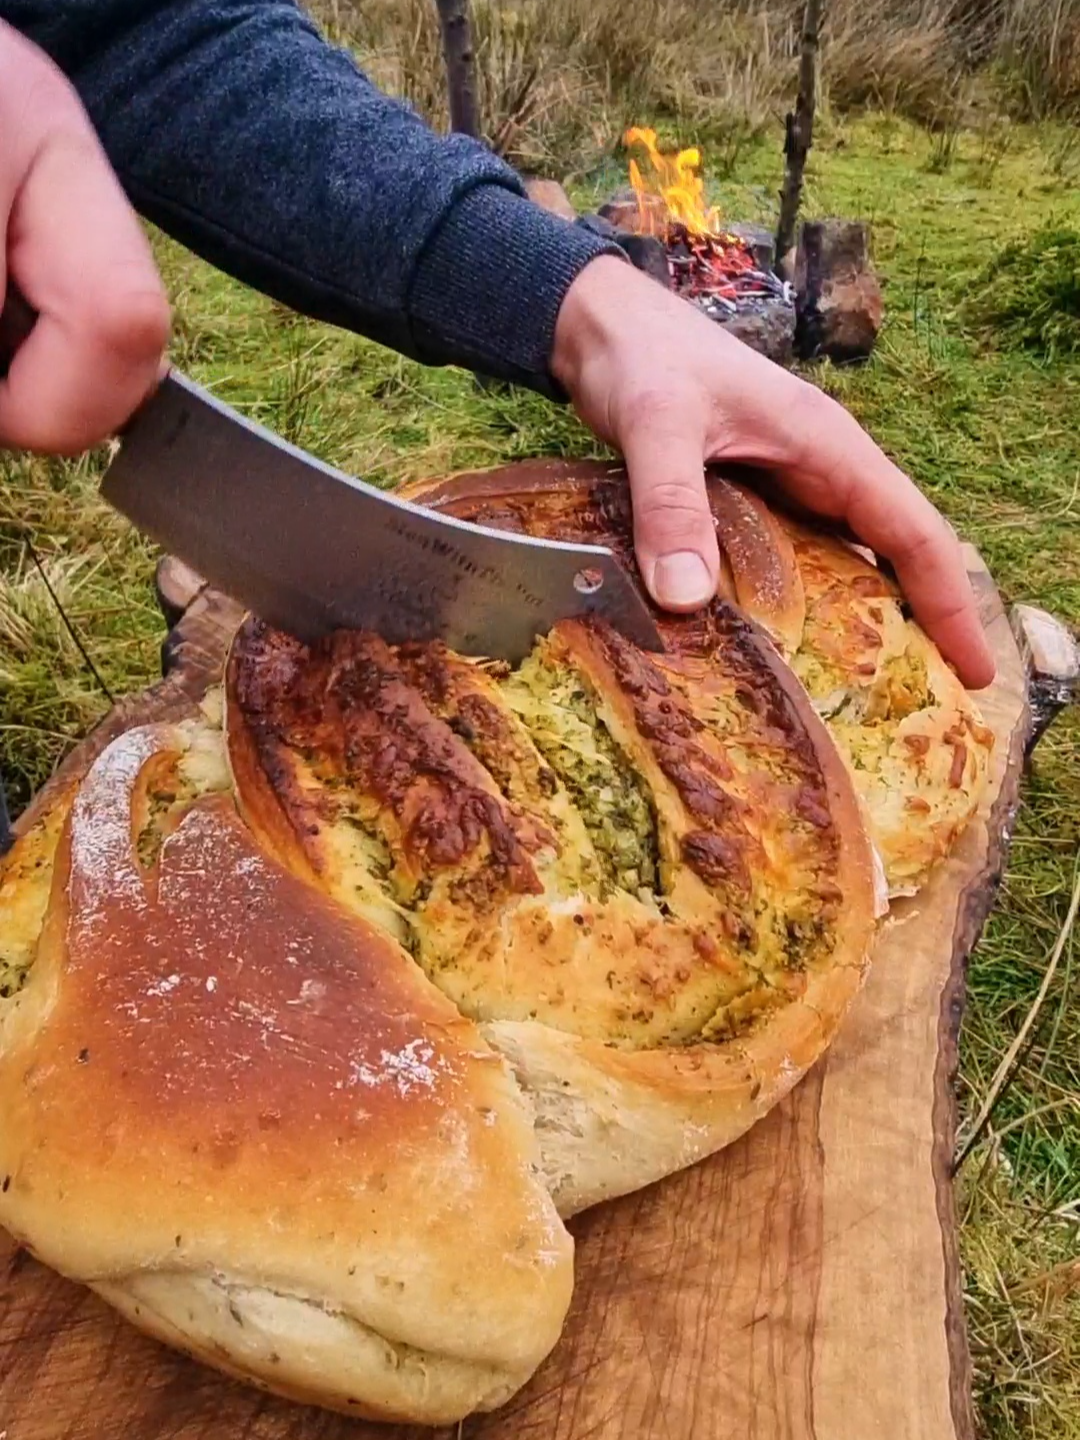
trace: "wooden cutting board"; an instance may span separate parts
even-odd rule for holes
[[[867,985],[829,1054],[787,1100],[738,1144],[677,1177],[577,1218],[576,1294],[563,1339],[530,1385],[504,1410],[436,1434],[439,1440],[952,1440],[972,1440],[973,1424],[950,1174],[956,1122],[952,1088],[967,955],[988,912],[1004,858],[1031,721],[1024,663],[991,579],[973,551],[968,554],[998,664],[998,681],[979,701],[998,739],[991,795],[954,856],[917,900],[899,905],[881,940]],[[37,1265],[0,1232],[0,1440],[417,1440],[434,1432],[351,1421],[261,1395],[144,1339],[91,1294]],[[203,591],[165,647],[173,668],[161,685],[118,708],[69,761],[65,774],[86,767],[111,736],[130,724],[187,714],[221,664],[222,647],[238,616],[228,602]]]

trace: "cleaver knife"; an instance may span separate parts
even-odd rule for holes
[[[539,636],[561,619],[592,616],[606,621],[644,649],[664,649],[650,609],[633,581],[607,548],[542,540],[510,534],[436,514],[332,468],[231,409],[173,369],[125,428],[100,486],[105,499],[140,529],[222,591],[274,626],[309,642],[340,628],[374,630],[389,642],[441,640],[462,654],[521,661]],[[13,284],[0,314],[0,379],[31,332],[37,316]]]
[[[635,584],[608,549],[523,537],[456,520],[399,499],[323,463],[233,410],[174,370],[126,427],[102,482],[102,496],[143,532],[271,625],[308,642],[341,628],[374,630],[389,642],[441,640],[460,653],[519,662],[537,638],[560,619],[589,616],[604,619],[644,649],[664,648],[649,608]]]

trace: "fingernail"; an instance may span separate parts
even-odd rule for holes
[[[660,557],[656,562],[653,573],[653,588],[656,599],[663,606],[692,608],[703,605],[711,598],[714,589],[709,572],[701,556],[694,552],[680,551]]]

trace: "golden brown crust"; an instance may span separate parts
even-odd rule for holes
[[[802,641],[790,659],[841,750],[866,811],[892,894],[914,893],[946,855],[978,807],[988,776],[994,736],[982,722],[977,706],[926,635],[909,616],[896,583],[841,540],[785,518],[804,583],[807,613]]]
[[[338,637],[307,652],[250,620],[237,635],[228,669],[228,736],[240,805],[255,833],[273,833],[283,809],[308,873],[348,905],[357,893],[371,914],[371,864],[390,904],[401,907],[402,937],[429,975],[508,1057],[539,1112],[543,1167],[564,1211],[648,1181],[735,1138],[791,1085],[827,1044],[860,981],[875,926],[871,855],[847,772],[798,684],[765,636],[720,598],[703,617],[662,620],[668,653],[648,657],[607,627],[575,621],[559,625],[516,675],[453,655],[440,646],[386,647],[368,637]],[[630,561],[629,504],[607,467],[550,464],[508,477],[463,478],[437,488],[440,502],[462,517],[549,536],[601,541]],[[604,742],[595,759],[598,792],[625,772],[647,798],[648,822],[627,798],[618,826],[640,825],[638,867],[610,870],[586,794],[577,789],[550,726],[582,718],[566,749]],[[744,594],[769,595],[772,579],[760,580],[746,550],[731,572]],[[789,562],[778,566],[789,629],[802,597]],[[780,532],[759,510],[761,561]],[[412,830],[420,816],[439,842],[419,846]],[[619,1146],[583,1143],[596,1125]],[[474,804],[486,819],[470,828],[458,820]],[[344,838],[355,828],[366,832],[359,849]],[[388,788],[372,756],[394,773]],[[577,1117],[560,1130],[569,1104]]]
[[[767,631],[784,654],[791,654],[800,644],[805,618],[805,599],[800,571],[795,559],[794,548],[780,520],[752,490],[715,476],[710,478],[708,493],[719,545],[733,578],[735,598],[740,608]]]
[[[914,892],[947,853],[976,810],[988,776],[992,740],[974,702],[909,615],[894,581],[849,543],[770,507],[747,485],[713,470],[708,476],[708,492],[722,553],[721,594],[736,601],[773,639],[809,691],[851,773],[893,895]],[[539,462],[535,465],[449,478],[423,494],[424,502],[466,518],[555,538],[586,538],[612,547],[627,567],[633,569],[626,473],[614,465]],[[715,608],[691,617],[657,616],[667,645],[685,653],[707,653],[716,646]]]
[[[349,772],[359,789],[376,804],[399,842],[403,882],[429,868],[460,865],[482,845],[505,887],[518,893],[538,893],[539,883],[529,856],[545,839],[506,808],[490,775],[429,711],[400,660],[377,636],[339,633],[325,646],[310,651],[287,636],[248,624],[265,642],[252,649],[237,644],[232,650],[230,696],[238,724],[249,730],[233,760],[256,753],[267,769],[267,791],[287,814],[304,804],[293,773],[274,740],[320,754],[335,772]],[[319,853],[309,828],[298,838],[310,857]]]
[[[237,1334],[247,1371],[282,1393],[312,1396],[342,1408],[360,1385],[368,1411],[445,1421],[508,1396],[554,1344],[570,1293],[570,1243],[536,1178],[528,1115],[500,1059],[392,941],[265,857],[222,793],[194,800],[168,828],[152,865],[140,864],[137,846],[148,786],[162,787],[183,737],[165,726],[127,733],[101,756],[79,792],[58,855],[51,906],[30,978],[0,1014],[0,1221],[58,1270],[114,1293],[155,1287],[159,1326],[185,1330],[184,1305],[204,1285],[242,1292],[251,1317],[262,1306],[262,1348]],[[354,1356],[331,1336],[323,1349],[341,1368],[312,1369],[294,1312],[307,1312],[313,1336],[331,1324],[356,1340]],[[197,1324],[185,1343],[217,1360]],[[365,1370],[363,1340],[385,1359]]]

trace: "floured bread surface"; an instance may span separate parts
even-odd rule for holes
[[[219,734],[195,727],[132,730],[105,750],[55,825],[28,833],[4,868],[4,903],[12,914],[11,885],[27,897],[17,945],[4,941],[21,981],[0,1007],[0,1223],[49,1265],[92,1286],[149,1332],[267,1388],[360,1415],[444,1424],[507,1400],[555,1343],[570,1298],[572,1245],[540,1180],[532,1119],[507,1066],[392,939],[293,876],[260,848],[235,812]],[[37,860],[51,847],[52,886],[43,908]]]
[[[894,582],[852,546],[770,509],[750,488],[713,473],[708,479],[709,495],[721,551],[721,591],[765,630],[806,688],[849,769],[893,895],[914,893],[949,851],[978,808],[987,783],[993,739],[974,702],[909,613]],[[624,473],[611,467],[556,462],[481,475],[456,477],[417,497],[464,518],[548,538],[587,539],[613,547],[628,566],[633,566],[628,491]],[[714,642],[711,611],[692,617],[660,620],[671,645],[707,651]]]

